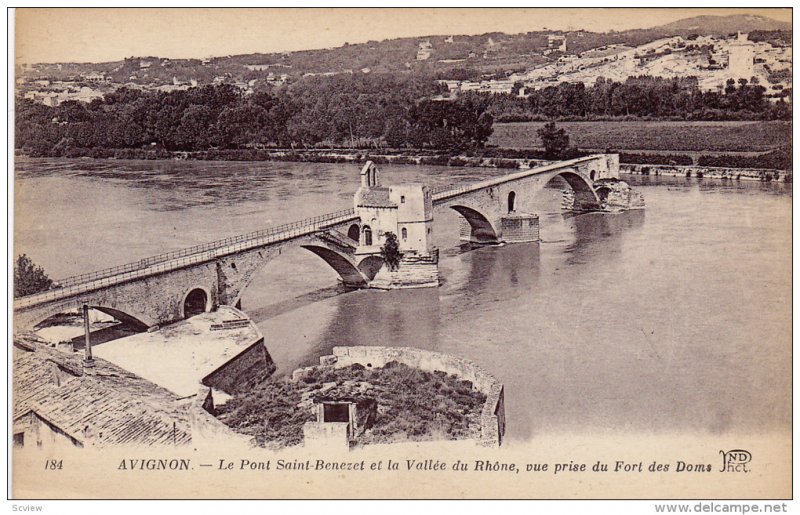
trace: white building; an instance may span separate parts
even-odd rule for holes
[[[743,34],[739,33],[735,42],[729,46],[728,73],[729,77],[736,79],[744,78],[749,80],[754,74],[754,44],[747,39],[747,34]]]

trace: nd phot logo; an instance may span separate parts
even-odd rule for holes
[[[719,451],[723,459],[723,466],[720,472],[749,472],[747,465],[752,459],[751,453],[746,450],[736,449],[738,450],[730,450],[726,452],[722,450]]]

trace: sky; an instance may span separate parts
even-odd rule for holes
[[[506,8],[500,9],[334,9],[330,8],[276,9],[143,8],[125,9],[84,8],[50,9],[27,8],[15,10],[16,63],[56,62],[106,62],[136,56],[154,56],[174,58],[194,58],[255,53],[264,53],[333,47],[376,40],[430,35],[479,34],[490,32],[520,33],[544,29],[559,30],[582,29],[599,32],[651,27],[698,15],[755,14],[791,22],[791,9],[689,9],[685,8],[667,9]]]

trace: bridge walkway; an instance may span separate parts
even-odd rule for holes
[[[468,184],[457,188],[445,187],[441,187],[433,189],[432,194],[432,198],[434,205],[480,190],[532,176],[554,171],[563,168],[568,168],[585,162],[589,162],[596,159],[597,155],[593,155],[565,161],[560,161],[552,164],[521,171],[482,181]]]
[[[146,258],[130,263],[85,274],[78,275],[55,281],[58,286],[47,291],[19,298],[14,301],[14,310],[22,309],[49,301],[69,297],[138,278],[149,276],[213,260],[213,259],[251,249],[279,243],[301,237],[311,235],[350,222],[356,222],[360,219],[351,208],[343,210],[216,241]]]

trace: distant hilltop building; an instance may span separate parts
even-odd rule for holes
[[[419,43],[419,48],[416,56],[416,60],[420,61],[429,59],[431,57],[432,45],[429,41],[424,41]]]
[[[737,79],[744,78],[749,80],[754,74],[754,66],[755,48],[753,43],[749,41],[747,34],[738,33],[735,41],[729,46],[728,71],[731,78]]]
[[[96,72],[92,72],[84,75],[84,79],[89,82],[110,82],[112,78],[106,76],[102,73]]]
[[[566,36],[564,35],[548,35],[547,40],[548,50],[554,51],[567,52]]]

